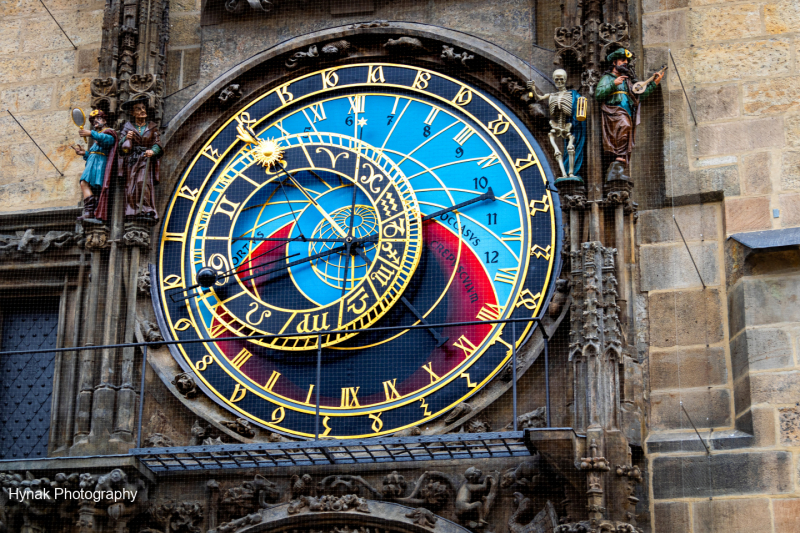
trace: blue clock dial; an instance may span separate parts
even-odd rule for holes
[[[560,210],[540,148],[517,118],[500,102],[471,86],[426,70],[396,65],[352,65],[310,74],[272,89],[240,111],[212,137],[183,174],[162,233],[160,276],[163,311],[175,339],[209,339],[209,343],[180,345],[173,354],[184,368],[197,374],[205,390],[219,403],[265,427],[299,436],[312,436],[317,391],[326,436],[353,437],[391,433],[437,417],[487,384],[508,361],[512,345],[523,343],[531,327],[518,326],[516,338],[505,324],[456,325],[462,322],[538,316],[553,286],[560,245]],[[168,295],[193,285],[197,272],[206,265],[218,270],[221,279],[210,289],[195,288],[177,303]],[[317,345],[324,347],[322,383],[315,382]],[[375,328],[423,324],[451,324],[434,328],[380,330]],[[261,334],[278,338],[239,340]]]

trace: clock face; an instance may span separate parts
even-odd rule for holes
[[[237,113],[213,134],[182,175],[169,206],[161,236],[158,280],[161,312],[173,339],[196,342],[173,346],[173,354],[186,372],[194,373],[202,389],[224,407],[271,430],[313,438],[316,406],[319,397],[321,435],[344,438],[388,434],[438,417],[486,385],[510,361],[512,344],[520,345],[531,331],[531,323],[512,325],[486,321],[539,316],[554,282],[560,249],[560,209],[541,150],[519,120],[495,98],[467,84],[421,68],[387,64],[357,64],[318,71],[272,89]],[[217,272],[217,281],[209,288],[197,286],[197,273],[206,266]],[[322,380],[317,381],[318,355]]]

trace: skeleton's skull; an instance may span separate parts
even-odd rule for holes
[[[566,87],[567,73],[562,69],[558,69],[553,72],[553,77],[554,83],[558,91],[563,91]]]

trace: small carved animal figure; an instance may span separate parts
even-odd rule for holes
[[[509,533],[551,533],[558,525],[558,516],[552,503],[548,500],[544,508],[528,522],[523,522],[529,518],[533,511],[533,506],[530,498],[525,497],[520,493],[514,493],[514,503],[517,508],[509,518],[508,523],[508,529]]]
[[[419,39],[412,37],[404,36],[397,39],[389,39],[383,46],[388,51],[403,54],[413,54],[427,51],[422,43]]]

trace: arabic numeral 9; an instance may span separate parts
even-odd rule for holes
[[[455,156],[456,158],[460,158],[463,156],[464,152],[463,148],[462,147],[458,147],[455,151]]]
[[[354,122],[352,116],[347,116],[345,119],[345,124],[348,126],[352,126]]]

